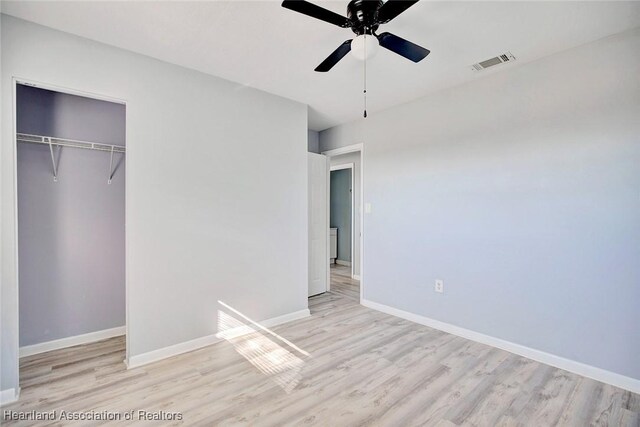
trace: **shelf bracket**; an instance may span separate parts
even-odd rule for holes
[[[115,172],[113,169],[113,161],[114,147],[112,144],[111,148],[110,153],[111,151],[110,160],[109,173],[108,184],[110,185],[114,174]]]
[[[53,178],[54,182],[57,182],[57,167],[54,155],[53,149],[53,145],[51,141],[51,138],[44,138],[48,143],[50,150],[53,172]]]

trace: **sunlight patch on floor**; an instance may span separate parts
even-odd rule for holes
[[[218,337],[224,339],[233,345],[237,352],[261,372],[269,377],[287,393],[292,392],[300,381],[302,368],[305,362],[301,357],[310,357],[309,353],[299,348],[289,341],[249,318],[223,302],[219,301],[221,307],[218,311]]]

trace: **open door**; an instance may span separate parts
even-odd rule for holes
[[[329,254],[328,235],[329,231],[328,220],[328,180],[329,162],[326,156],[312,153],[308,153],[308,186],[309,208],[309,257],[308,268],[309,274],[308,295],[313,296],[327,291],[329,280]]]

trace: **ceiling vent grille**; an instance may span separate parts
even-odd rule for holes
[[[513,60],[517,59],[509,52],[500,55],[480,62],[472,65],[471,68],[475,71],[480,71],[503,63],[515,61]]]

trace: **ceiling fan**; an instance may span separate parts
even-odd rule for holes
[[[367,44],[377,41],[381,46],[417,63],[426,57],[431,51],[388,32],[377,34],[376,32],[380,25],[388,23],[419,0],[388,0],[384,2],[380,0],[351,0],[347,7],[347,17],[338,14],[309,2],[301,0],[284,0],[282,6],[286,8],[335,25],[344,28],[350,28],[356,34],[356,38],[345,41],[314,70],[320,72],[327,72],[343,58],[355,46],[366,48]]]

